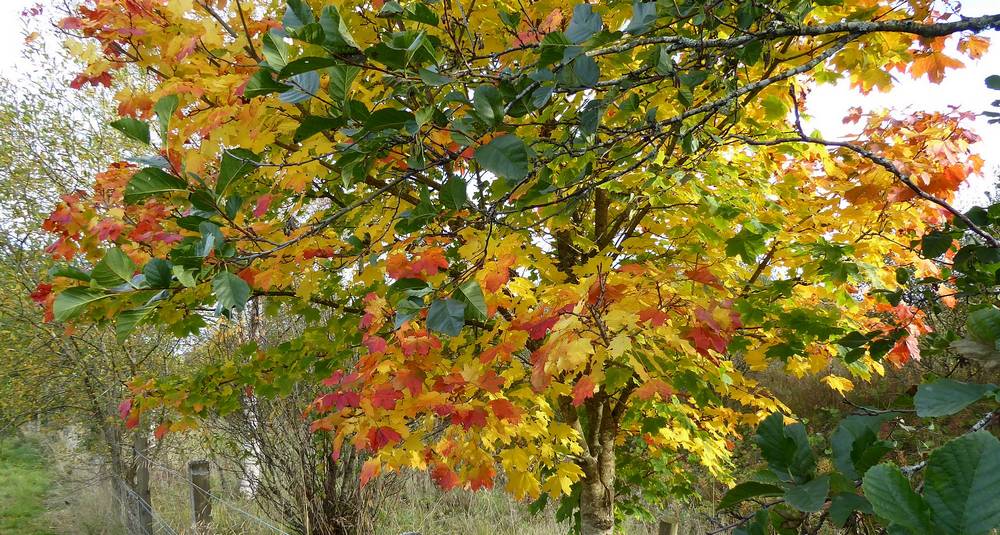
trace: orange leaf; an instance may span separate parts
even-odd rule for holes
[[[653,396],[659,394],[666,401],[673,393],[672,387],[660,379],[651,379],[641,386],[635,391],[635,395],[642,400],[649,400],[653,398]]]
[[[977,60],[981,58],[988,50],[990,45],[990,38],[974,35],[970,35],[962,38],[959,42],[957,47],[959,51],[963,53],[972,59]]]
[[[964,66],[964,63],[941,52],[931,52],[918,55],[914,60],[911,66],[910,71],[913,78],[917,79],[926,74],[931,82],[937,84],[942,82],[946,68],[960,68]]]
[[[442,490],[447,491],[451,490],[459,485],[460,481],[456,473],[449,467],[443,464],[435,464],[430,474],[432,479]]]
[[[591,397],[595,394],[597,386],[592,377],[588,375],[581,378],[575,385],[573,389],[573,398],[572,402],[573,406],[579,407],[587,399]]]
[[[360,485],[363,487],[374,477],[380,473],[381,469],[380,461],[377,459],[368,459],[363,465],[360,474]]]
[[[500,420],[504,420],[516,423],[520,420],[521,414],[521,410],[514,406],[509,400],[503,399],[496,399],[488,402],[488,406],[495,416]]]

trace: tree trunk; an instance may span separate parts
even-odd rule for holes
[[[135,476],[133,488],[137,514],[136,518],[137,532],[153,534],[152,506],[151,502],[149,464],[146,458],[149,454],[149,438],[147,430],[144,425],[136,429],[133,438],[133,446],[135,453]]]
[[[581,495],[580,499],[581,535],[612,535],[614,528],[615,479],[616,473],[613,433],[609,436],[603,433],[596,449],[595,461],[589,464],[584,471],[586,476],[582,481]]]

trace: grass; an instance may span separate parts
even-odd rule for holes
[[[7,535],[49,535],[53,533],[45,520],[45,496],[51,484],[51,477],[37,443],[28,439],[15,437],[0,439],[0,533]]]

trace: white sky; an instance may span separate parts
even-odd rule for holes
[[[984,34],[992,38],[993,44],[989,52],[976,62],[965,59],[966,69],[948,70],[945,79],[939,86],[923,80],[915,81],[907,75],[900,76],[893,90],[888,93],[874,93],[864,96],[849,89],[846,84],[821,86],[815,89],[809,99],[809,114],[813,117],[808,126],[819,130],[829,139],[849,133],[841,119],[852,105],[868,110],[890,107],[897,109],[930,110],[943,110],[952,105],[958,105],[967,111],[980,112],[989,108],[991,102],[1000,98],[1000,91],[991,91],[985,87],[984,80],[987,76],[1000,73],[1000,32],[989,32]],[[19,57],[23,41],[23,25],[20,19],[21,11],[39,0],[0,0],[0,75],[29,76],[31,71],[46,68],[39,65],[28,65]],[[1000,125],[990,125],[981,117],[974,128],[983,140],[976,149],[986,160],[983,176],[969,178],[961,193],[959,204],[965,209],[984,200],[983,192],[992,189],[995,178],[1000,169]],[[968,17],[1000,12],[1000,0],[964,0],[961,12]]]

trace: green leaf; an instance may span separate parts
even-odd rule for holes
[[[143,273],[146,283],[150,288],[159,289],[169,288],[172,281],[172,273],[173,267],[172,263],[163,259],[155,258],[146,263],[143,269]]]
[[[986,86],[990,89],[996,90],[1000,90],[1000,75],[991,75],[986,78],[985,81]]]
[[[120,342],[124,342],[130,334],[134,331],[138,324],[151,314],[154,309],[153,307],[145,307],[137,309],[121,312],[116,319],[115,327],[116,333],[116,339]]]
[[[84,287],[72,287],[61,292],[56,298],[53,305],[54,318],[58,321],[68,321],[80,315],[90,304],[102,299],[109,297],[112,295],[97,290]]]
[[[919,385],[917,392],[914,398],[914,404],[919,417],[938,417],[954,414],[982,398],[987,394],[996,390],[998,386],[991,384],[983,384],[965,383],[949,379],[940,379],[934,382]]]
[[[275,81],[270,71],[262,68],[257,71],[250,79],[245,87],[244,94],[245,98],[252,98],[277,92],[282,93],[291,89],[290,86]]]
[[[172,269],[172,273],[182,285],[188,288],[191,288],[197,285],[197,281],[195,280],[193,271],[185,269],[183,266],[175,265]]]
[[[870,502],[876,515],[893,523],[923,533],[930,532],[930,520],[927,505],[922,498],[913,491],[907,479],[895,465],[889,464],[881,464],[872,468],[863,477],[863,489],[866,497]]]
[[[610,366],[605,371],[605,381],[602,388],[607,392],[612,392],[616,391],[627,384],[632,377],[634,372],[632,368],[620,366]]]
[[[401,292],[411,296],[416,296],[421,297],[430,293],[433,289],[430,284],[423,280],[412,278],[402,278],[393,283],[389,288],[389,294],[394,293]]]
[[[584,3],[580,3],[574,9],[572,19],[566,31],[566,36],[574,43],[581,43],[587,40],[594,34],[601,30],[603,26],[600,15],[593,12],[591,5]]]
[[[951,246],[953,242],[952,236],[947,233],[936,230],[924,235],[921,239],[921,251],[924,257],[931,259],[936,259],[945,253]]]
[[[462,209],[467,203],[467,186],[465,182],[462,178],[453,175],[447,180],[439,194],[441,204],[449,208],[456,210]]]
[[[169,129],[169,123],[172,116],[176,110],[179,104],[179,99],[177,95],[169,95],[160,98],[154,106],[154,112],[156,113],[162,139],[166,140]]]
[[[335,130],[342,127],[346,124],[344,119],[325,117],[321,116],[307,115],[301,119],[301,123],[295,133],[294,138],[295,142],[300,142],[311,137],[316,134],[321,132]]]
[[[457,300],[466,303],[466,317],[482,321],[487,319],[487,307],[482,290],[479,284],[476,280],[469,280],[460,286],[454,296]]]
[[[320,77],[315,71],[311,71],[295,75],[288,79],[288,83],[293,87],[279,94],[279,100],[286,103],[293,104],[304,102],[310,99],[317,93],[320,86]]]
[[[445,85],[453,81],[450,77],[439,74],[435,68],[431,67],[419,69],[418,73],[421,79],[425,84],[436,87]]]
[[[339,64],[339,60],[329,57],[325,58],[321,57],[302,57],[291,62],[280,69],[279,75],[279,79],[287,78],[299,74],[337,65]]]
[[[338,65],[328,69],[329,77],[329,82],[327,90],[334,103],[342,109],[346,106],[353,82],[356,77],[360,72],[362,68],[353,66]]]
[[[427,315],[427,325],[430,330],[435,332],[439,332],[449,336],[458,336],[464,326],[466,304],[462,302],[452,299],[434,300],[429,309]]]
[[[824,475],[805,483],[793,486],[785,492],[785,500],[787,504],[802,512],[816,512],[820,510],[825,503],[830,487],[830,479],[828,475]]]
[[[924,494],[935,525],[941,532],[965,535],[984,535],[1000,525],[1000,440],[988,432],[981,430],[953,440],[931,453],[926,469],[924,483]]]
[[[228,187],[233,183],[247,175],[256,168],[260,160],[260,156],[247,149],[239,148],[225,150],[223,154],[218,177],[215,187],[215,193],[220,196],[224,195]]]
[[[104,288],[111,289],[126,284],[130,284],[137,268],[130,258],[119,248],[115,248],[107,251],[104,257],[97,264],[92,271],[91,275],[93,282]]]
[[[491,85],[480,85],[474,90],[473,103],[476,114],[487,126],[492,127],[502,123],[504,116],[504,102],[498,89]]]
[[[328,5],[323,8],[320,20],[320,25],[322,26],[325,38],[324,43],[325,46],[339,52],[352,51],[360,49],[345,24],[343,19],[334,5]]]
[[[126,186],[124,196],[126,203],[132,204],[151,196],[177,191],[187,191],[187,182],[158,168],[149,167],[138,172],[132,177]]]
[[[809,445],[804,426],[800,423],[784,426],[784,416],[779,413],[774,413],[761,422],[755,436],[755,441],[773,473],[784,481],[803,481],[808,480],[815,468],[815,457]]]
[[[640,34],[649,30],[656,20],[656,2],[642,2],[638,0],[634,0],[632,6],[632,14],[629,23],[625,29],[625,33]]]
[[[228,271],[221,271],[213,278],[213,292],[216,297],[218,303],[222,310],[229,310],[235,308],[238,310],[243,310],[250,296],[250,288],[246,282],[238,276]]]
[[[562,60],[566,48],[572,44],[563,32],[557,31],[546,34],[542,39],[539,49],[539,67],[545,67],[556,63]]]
[[[748,499],[762,497],[775,497],[784,495],[784,490],[780,487],[773,485],[751,481],[739,484],[728,491],[719,502],[718,509],[727,509],[736,505]]]
[[[526,177],[529,171],[528,162],[529,158],[527,148],[523,141],[515,135],[509,134],[494,139],[487,144],[476,149],[474,157],[477,163],[484,169],[500,177],[513,181],[518,181]]]
[[[595,87],[599,80],[600,76],[600,71],[597,63],[591,56],[582,55],[573,60],[573,73],[577,81],[581,86],[590,88]]]
[[[414,115],[410,112],[394,108],[383,108],[373,112],[365,124],[366,129],[375,132],[386,130],[399,130],[409,121],[414,120]]]
[[[150,143],[150,135],[149,126],[146,122],[131,118],[123,118],[109,124],[110,126],[132,139],[148,144]]]
[[[53,278],[58,277],[63,277],[77,280],[89,283],[91,279],[91,274],[74,267],[66,265],[55,265],[47,271],[48,275]]]
[[[262,50],[267,66],[276,71],[281,71],[287,65],[289,56],[289,46],[284,40],[282,35],[275,30],[271,30],[264,35],[262,42]]]
[[[307,1],[305,0],[287,0],[287,8],[283,20],[283,24],[286,29],[294,29],[315,22],[315,17]]]
[[[831,521],[837,526],[843,528],[853,512],[858,511],[867,514],[872,514],[873,510],[871,505],[867,499],[856,494],[836,494],[832,499],[829,511]]]
[[[976,340],[993,346],[1000,338],[1000,309],[992,305],[972,311],[968,316],[966,325],[968,333]]]
[[[727,256],[739,256],[745,263],[749,264],[754,263],[757,257],[764,252],[765,246],[764,235],[754,233],[743,227],[734,237],[727,240],[725,250]]]
[[[871,416],[853,415],[842,420],[831,437],[831,442],[834,466],[843,474],[852,480],[859,479],[863,473],[880,459],[869,460],[873,455],[881,451],[878,438],[878,433],[882,424],[893,417],[892,413]],[[873,448],[871,454],[864,455],[869,448]]]

